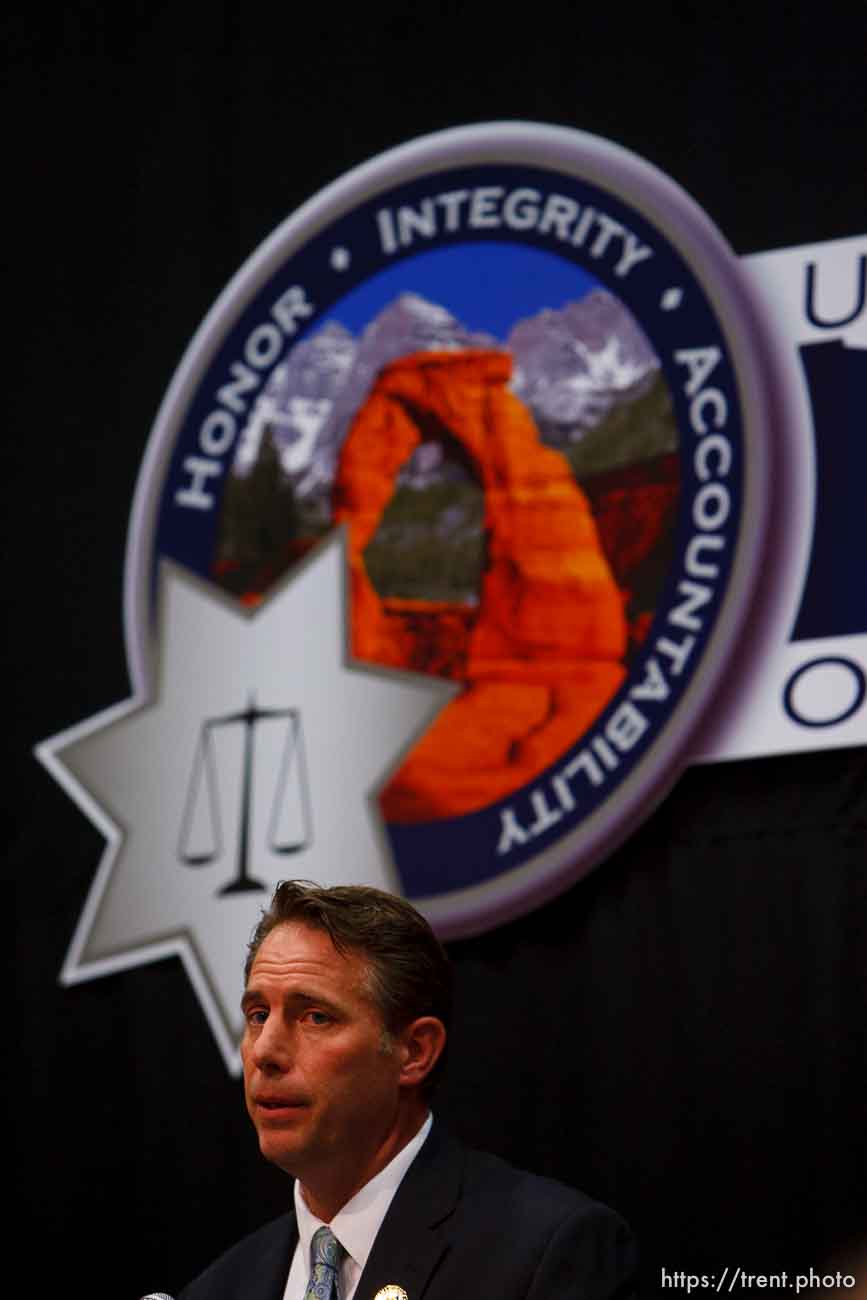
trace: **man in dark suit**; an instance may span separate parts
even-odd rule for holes
[[[498,1159],[462,1148],[432,1121],[427,1100],[443,1062],[451,1004],[451,974],[449,960],[424,919],[404,899],[354,885],[323,889],[300,882],[283,882],[253,936],[247,962],[242,1051],[246,1102],[264,1156],[295,1178],[294,1210],[261,1229],[223,1255],[182,1293],[182,1300],[460,1300],[475,1295],[504,1300],[621,1300],[634,1292],[635,1250],[629,1231],[612,1211],[564,1185],[513,1169]]]

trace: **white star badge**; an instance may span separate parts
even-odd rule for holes
[[[247,941],[279,878],[302,877],[324,884],[361,883],[399,892],[374,795],[455,689],[434,679],[347,663],[344,536],[339,530],[252,615],[180,569],[164,564],[160,578],[157,664],[152,692],[116,706],[38,746],[39,757],[109,841],[60,975],[71,984],[176,954],[181,957],[230,1071],[240,1071],[242,966]]]

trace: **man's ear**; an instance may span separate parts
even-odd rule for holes
[[[396,1047],[401,1063],[400,1082],[403,1087],[412,1088],[420,1086],[430,1073],[444,1050],[446,1039],[446,1030],[441,1020],[431,1015],[414,1020],[396,1036]]]

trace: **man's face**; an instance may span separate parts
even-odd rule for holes
[[[399,1053],[389,1051],[381,1017],[367,990],[365,961],[357,953],[338,954],[327,934],[291,921],[275,928],[262,942],[252,966],[243,1002],[246,1025],[242,1042],[246,1102],[265,1157],[305,1183],[338,1164],[363,1176],[372,1156],[387,1140],[397,1118],[400,1068]]]

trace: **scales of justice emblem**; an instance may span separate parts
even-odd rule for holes
[[[219,778],[216,736],[225,728],[239,729],[242,737],[241,781],[237,796],[239,802],[235,876],[218,889],[219,896],[267,890],[267,883],[250,875],[256,725],[275,722],[285,732],[267,823],[267,847],[270,854],[291,855],[304,851],[312,842],[312,818],[300,711],[294,708],[272,709],[258,707],[252,691],[244,710],[206,719],[201,726],[183,812],[178,849],[179,860],[187,867],[202,868],[224,859],[226,853],[222,829],[225,818],[221,811],[221,783]]]

